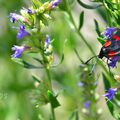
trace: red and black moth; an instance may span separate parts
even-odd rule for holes
[[[109,37],[103,45],[100,51],[99,55],[93,57],[89,59],[86,63],[87,64],[92,58],[97,57],[101,59],[104,57],[108,58],[106,59],[109,60],[110,60],[114,58],[115,57],[120,57],[120,29],[116,28],[115,32],[113,32],[111,36],[110,35],[110,39]]]

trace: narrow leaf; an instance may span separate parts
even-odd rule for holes
[[[107,41],[103,39],[104,38],[98,37],[97,39],[102,45]]]
[[[39,83],[41,83],[41,81],[37,76],[33,75],[32,74],[32,78]]]
[[[102,6],[102,4],[100,4],[92,6],[88,5],[84,3],[80,0],[77,0],[79,4],[83,7],[87,9],[95,9]]]
[[[37,58],[33,58],[33,59],[42,64],[43,64],[42,60],[41,60]]]
[[[56,96],[54,96],[54,94],[49,90],[48,89],[47,93],[51,104],[53,108],[55,108],[59,106],[60,106],[60,105],[57,99],[56,100]]]
[[[107,105],[111,114],[114,116],[114,107],[112,102],[110,101],[106,101],[107,103]]]
[[[95,27],[96,31],[99,37],[100,35],[101,37],[101,31],[100,33],[99,25],[96,19],[94,19]]]
[[[103,78],[104,84],[106,90],[109,90],[107,89],[111,88],[111,86],[109,82],[109,81],[104,73],[102,74]]]
[[[20,65],[25,68],[30,69],[42,69],[44,67],[40,66],[40,67],[33,65],[30,63],[23,60],[19,58],[12,58],[12,60]]]
[[[79,31],[82,27],[84,22],[84,11],[82,11],[79,18],[79,29],[78,27]]]
[[[19,58],[12,58],[12,60],[22,66],[24,66],[23,60]]]

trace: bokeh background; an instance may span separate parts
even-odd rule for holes
[[[49,104],[38,107],[34,105],[32,101],[33,95],[31,98],[32,90],[33,86],[36,85],[32,77],[33,74],[37,75],[44,78],[44,74],[42,70],[38,71],[39,70],[27,70],[11,60],[11,55],[12,53],[11,48],[16,42],[16,35],[17,31],[10,22],[9,17],[10,12],[18,12],[23,7],[29,6],[30,2],[29,0],[0,0],[0,120],[48,120],[50,112],[49,108]],[[80,89],[77,85],[78,81],[78,73],[79,75],[78,69],[80,64],[81,64],[72,48],[76,48],[81,58],[85,61],[92,56],[90,52],[83,42],[82,42],[80,37],[76,34],[72,25],[69,20],[69,16],[64,12],[58,9],[52,12],[53,19],[50,23],[48,31],[50,35],[54,40],[53,44],[54,52],[54,60],[56,64],[59,60],[63,51],[65,56],[63,63],[57,67],[52,70],[52,81],[54,88],[55,93],[59,93],[58,100],[60,102],[61,106],[55,109],[56,115],[57,120],[72,120],[71,116],[76,107],[76,103],[80,102],[82,98],[81,94],[77,91]],[[79,20],[79,16],[80,12],[84,10],[85,14],[84,25],[81,31],[88,42],[92,47],[97,55],[99,52],[101,47],[100,43],[96,40],[97,36],[95,29],[94,19],[100,22],[99,23],[101,31],[105,29],[106,25],[104,11],[103,9],[97,10],[87,10],[81,7],[75,2],[71,4],[71,8],[75,21],[78,26]],[[105,100],[103,96],[104,92],[104,88],[102,78],[100,76],[98,86],[96,92],[99,94],[100,98],[96,106],[97,106],[101,115],[100,116],[99,120],[113,120],[112,116],[111,116],[105,103]],[[80,113],[84,112],[82,104],[80,107]],[[92,4],[87,0],[83,1],[89,4]],[[65,47],[64,45],[65,42]]]

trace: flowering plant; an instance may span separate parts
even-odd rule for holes
[[[120,27],[119,29],[120,21],[119,23],[120,15],[120,4],[119,0],[92,0],[86,3],[81,0],[31,0],[29,7],[22,7],[19,12],[15,12],[11,11],[9,15],[10,22],[9,23],[12,31],[14,34],[16,29],[17,30],[14,38],[16,42],[12,43],[11,52],[11,59],[22,67],[27,68],[29,72],[26,76],[32,76],[32,82],[26,78],[22,79],[25,81],[21,82],[17,77],[16,72],[20,77],[21,75],[15,68],[15,82],[8,82],[7,90],[9,95],[6,98],[7,103],[9,103],[9,114],[5,113],[4,117],[0,117],[1,119],[12,120],[28,120],[55,120],[59,119],[80,120],[93,120],[110,119],[105,117],[104,117],[106,110],[103,113],[104,109],[103,102],[100,101],[105,99],[105,102],[111,114],[116,120],[120,119],[119,109],[120,105],[120,92],[119,88],[120,76],[115,74],[119,71],[120,49]],[[98,15],[95,19],[92,18],[88,21],[86,14],[88,15],[92,12],[85,9],[87,9],[96,11],[102,19],[98,19]],[[94,21],[94,26],[92,25],[92,29],[95,27],[94,31],[89,27],[88,23],[92,24]],[[16,105],[16,111],[10,108]],[[87,55],[94,56],[88,59]],[[92,41],[89,41],[91,36],[93,36]],[[77,19],[79,15],[78,25],[77,23]],[[17,100],[19,100],[23,102],[16,102]],[[25,115],[28,111],[29,115]],[[62,49],[62,55],[60,54]],[[11,102],[8,102],[8,98]],[[63,116],[60,119],[59,116]],[[68,113],[65,112],[67,109]],[[79,9],[81,11],[79,14]],[[12,35],[9,33],[10,37]],[[100,82],[103,80],[103,83]],[[104,88],[100,86],[104,86]],[[21,104],[23,107],[22,109]]]

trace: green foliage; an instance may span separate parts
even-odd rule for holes
[[[87,9],[95,9],[102,6],[101,5],[101,4],[91,6],[84,3],[80,0],[77,0],[78,3],[83,7]]]
[[[79,31],[82,27],[84,22],[84,11],[82,11],[79,18],[79,29],[78,27]]]
[[[60,105],[57,99],[56,98],[56,97],[52,92],[48,90],[47,92],[49,100],[51,104],[53,109],[59,106],[60,106]]]

